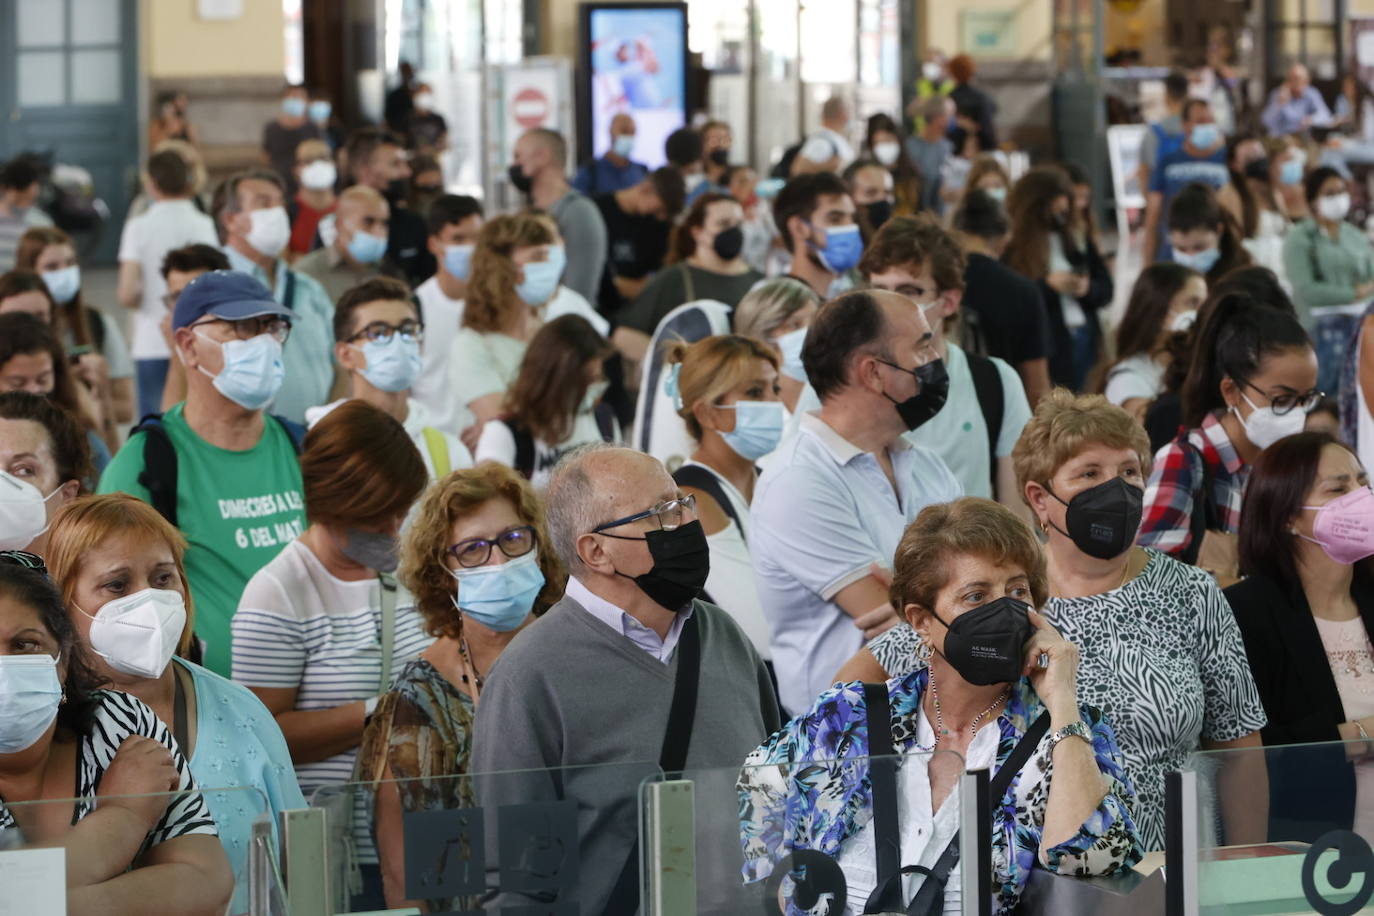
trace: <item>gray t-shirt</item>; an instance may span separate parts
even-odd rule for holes
[[[942,174],[945,161],[952,153],[952,147],[948,140],[943,138],[937,141],[929,141],[917,136],[907,137],[906,143],[908,155],[922,176],[921,208],[938,212],[941,208],[939,196],[942,184]]]
[[[634,301],[624,309],[619,317],[619,323],[652,336],[663,318],[675,308],[687,302],[707,299],[721,302],[733,308],[765,276],[752,269],[739,274],[723,274],[690,265],[683,262],[659,272]]]
[[[600,212],[590,198],[571,188],[548,211],[556,222],[566,248],[567,266],[562,279],[562,284],[580,294],[590,302],[596,303],[603,269],[606,265],[608,245],[606,228]]]

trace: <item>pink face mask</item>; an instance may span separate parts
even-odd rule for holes
[[[1362,486],[1322,506],[1306,506],[1302,508],[1316,511],[1312,537],[1300,536],[1321,546],[1330,558],[1338,563],[1348,565],[1374,555],[1374,491],[1367,486]]]

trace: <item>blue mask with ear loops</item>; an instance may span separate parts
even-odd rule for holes
[[[785,411],[782,403],[778,401],[754,401],[744,400],[732,405],[716,405],[719,409],[735,410],[735,427],[732,431],[719,433],[726,442],[741,457],[754,461],[772,452],[777,446],[782,436],[785,424]]]

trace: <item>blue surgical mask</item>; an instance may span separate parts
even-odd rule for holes
[[[385,253],[387,245],[387,238],[364,231],[358,230],[353,233],[348,245],[348,254],[356,261],[361,264],[373,264],[380,260]]]
[[[459,244],[457,245],[446,245],[444,249],[444,267],[449,274],[460,280],[467,281],[470,274],[471,261],[475,248],[475,244]]]
[[[547,260],[539,262],[530,262],[523,265],[524,279],[517,287],[516,294],[528,305],[536,307],[546,304],[554,295],[566,265],[566,254],[561,246],[550,246]]]
[[[1182,266],[1188,267],[1204,275],[1208,273],[1220,258],[1219,248],[1213,247],[1191,254],[1174,251],[1172,255],[1173,261]]]
[[[1007,189],[1002,186],[996,186],[982,189],[989,197],[998,202],[1004,202],[1007,196]]]
[[[1215,124],[1200,124],[1192,126],[1189,136],[1190,143],[1193,147],[1199,149],[1210,149],[1218,144],[1221,138],[1220,132]]]
[[[311,101],[308,106],[309,117],[312,121],[319,122],[327,121],[330,117],[332,112],[332,107],[330,102],[326,101]]]
[[[63,696],[63,691],[57,668],[57,660],[45,654],[0,656],[0,754],[14,754],[32,747],[55,720]]]
[[[79,265],[72,265],[55,271],[45,271],[41,275],[55,302],[60,305],[66,305],[74,299],[81,286],[81,277]]]
[[[287,116],[295,118],[305,116],[308,106],[305,100],[292,96],[283,99],[281,105],[282,110]]]
[[[735,413],[735,429],[729,432],[721,431],[720,434],[730,448],[742,457],[751,461],[757,460],[773,451],[781,439],[785,424],[785,411],[782,403],[777,401],[754,401],[744,400],[732,405],[715,405],[723,409],[733,409]]]
[[[215,341],[196,330],[196,335],[221,347],[224,365],[218,375],[212,375],[202,366],[197,367],[204,374],[212,378],[214,387],[225,397],[247,410],[259,410],[271,402],[281,388],[284,372],[281,343],[270,334],[260,334],[248,340]]]
[[[777,196],[785,184],[785,180],[777,178],[767,178],[757,182],[755,188],[755,192],[760,199],[771,199]]]
[[[409,390],[419,376],[423,364],[419,340],[403,338],[400,333],[394,333],[388,341],[367,340],[358,348],[367,360],[367,367],[360,370],[364,379],[379,390],[393,393]]]
[[[619,135],[614,138],[612,146],[614,153],[622,158],[628,159],[633,151],[635,144],[635,135]]]
[[[458,583],[458,593],[453,599],[455,605],[463,615],[494,632],[508,632],[518,627],[532,612],[534,602],[546,581],[537,561],[538,551],[534,551],[506,562],[473,568],[457,568],[450,571]]]
[[[861,258],[863,250],[863,242],[857,223],[843,226],[833,226],[824,228],[826,243],[823,249],[812,246],[823,267],[833,273],[842,274],[857,266]]]
[[[803,327],[787,333],[775,339],[775,343],[781,352],[782,358],[781,372],[794,380],[804,382],[808,380],[802,360],[802,353],[808,328]]]
[[[1281,164],[1279,172],[1279,180],[1281,184],[1288,186],[1293,186],[1299,184],[1303,177],[1304,163],[1296,159],[1289,159]]]

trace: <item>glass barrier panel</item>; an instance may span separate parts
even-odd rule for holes
[[[964,760],[954,751],[879,758],[856,758],[688,771],[645,780],[640,792],[644,834],[644,912],[719,914],[804,912],[829,913],[861,912],[875,882],[876,860],[871,803],[863,806],[847,837],[839,824],[846,819],[844,797],[867,778],[876,762],[894,767],[898,802],[898,828],[904,843],[902,862],[915,865],[910,844],[920,829],[930,839],[919,863],[932,865],[959,828],[959,776],[964,772]],[[941,801],[932,820],[932,796],[928,786],[932,775]],[[958,881],[948,882],[946,901],[958,899]],[[921,879],[911,877],[902,893],[911,894]]]
[[[176,894],[205,893],[207,900],[223,898],[224,911],[232,916],[246,916],[250,910],[249,858],[254,846],[254,823],[270,823],[268,798],[257,788],[209,788],[192,792],[123,796],[110,795],[0,804],[0,887],[10,912],[57,914],[82,910],[82,901],[106,900],[129,869],[156,868],[156,847],[189,836],[217,837],[219,844],[213,855],[225,854],[223,876],[233,878],[219,886],[210,881],[194,888],[181,884],[173,888]],[[132,837],[127,834],[132,818],[109,813],[117,807],[154,826],[147,833]]]
[[[1374,912],[1374,852],[1374,746],[1364,740],[1213,751],[1194,754],[1187,768],[1197,774],[1196,810],[1198,899],[1201,914],[1302,913],[1341,913]]]
[[[309,804],[330,811],[328,852],[333,911],[341,913],[413,907],[425,912],[575,914],[602,911],[623,873],[631,893],[639,873],[634,864],[626,865],[638,837],[637,791],[644,780],[662,776],[656,763],[646,762],[343,784],[318,788]],[[376,850],[375,862],[358,861],[358,837],[367,837]]]

